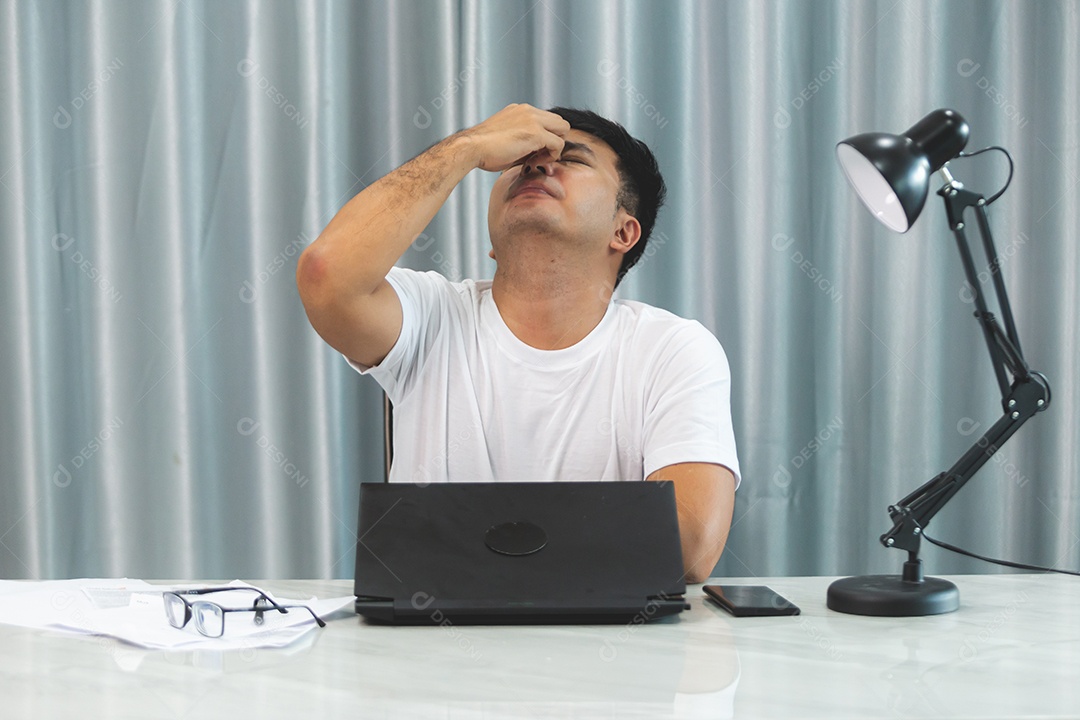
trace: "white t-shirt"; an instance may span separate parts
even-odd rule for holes
[[[715,463],[730,468],[738,483],[740,475],[730,411],[730,373],[727,358],[715,337],[701,324],[639,302],[614,299],[600,323],[580,343],[552,352],[527,346],[506,326],[492,297],[490,281],[451,282],[435,272],[422,273],[394,267],[387,278],[401,300],[403,315],[401,334],[383,362],[370,368],[354,364],[356,369],[375,378],[394,405],[392,482],[441,482],[639,480],[668,465],[689,462]]]

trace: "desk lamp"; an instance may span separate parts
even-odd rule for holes
[[[968,190],[950,174],[947,165],[951,160],[984,152],[963,154],[970,128],[957,112],[939,108],[901,134],[869,133],[848,138],[837,145],[836,154],[845,175],[867,208],[888,228],[903,234],[914,224],[926,201],[931,175],[939,171],[946,184],[937,192],[944,200],[948,222],[955,237],[976,310],[973,314],[981,325],[1001,393],[1003,415],[954,465],[887,509],[894,526],[879,538],[884,546],[908,551],[901,575],[877,575],[843,578],[831,584],[827,593],[827,607],[840,612],[877,616],[921,616],[951,612],[959,607],[959,592],[954,583],[938,578],[924,577],[919,553],[921,536],[928,523],[963,486],[1030,417],[1050,406],[1050,387],[1044,375],[1030,370],[1023,357],[985,209],[1006,189],[989,198]],[[1005,330],[988,310],[965,233],[964,211],[974,210]]]

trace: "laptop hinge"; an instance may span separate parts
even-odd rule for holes
[[[666,606],[675,603],[681,603],[686,610],[692,609],[690,605],[686,600],[682,593],[670,595],[665,593],[657,595],[651,595],[646,597],[646,607]]]

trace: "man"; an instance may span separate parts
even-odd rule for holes
[[[611,300],[612,290],[643,250],[665,191],[653,154],[618,125],[590,112],[557,108],[547,112],[524,104],[509,106],[478,125],[450,136],[362,191],[344,207],[300,258],[296,275],[301,297],[314,329],[360,371],[374,376],[395,406],[393,481],[672,480],[675,488],[687,581],[699,582],[707,578],[721,554],[729,530],[738,470],[729,406],[730,379],[726,357],[716,339],[699,324],[643,304]],[[440,276],[393,267],[467,173],[477,168],[500,173],[491,193],[487,223],[497,269],[493,281],[452,283]]]

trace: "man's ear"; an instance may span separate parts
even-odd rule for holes
[[[624,208],[619,207],[616,217],[616,226],[615,231],[609,243],[609,247],[620,254],[624,254],[634,247],[641,237],[641,226],[638,220],[627,212]]]

